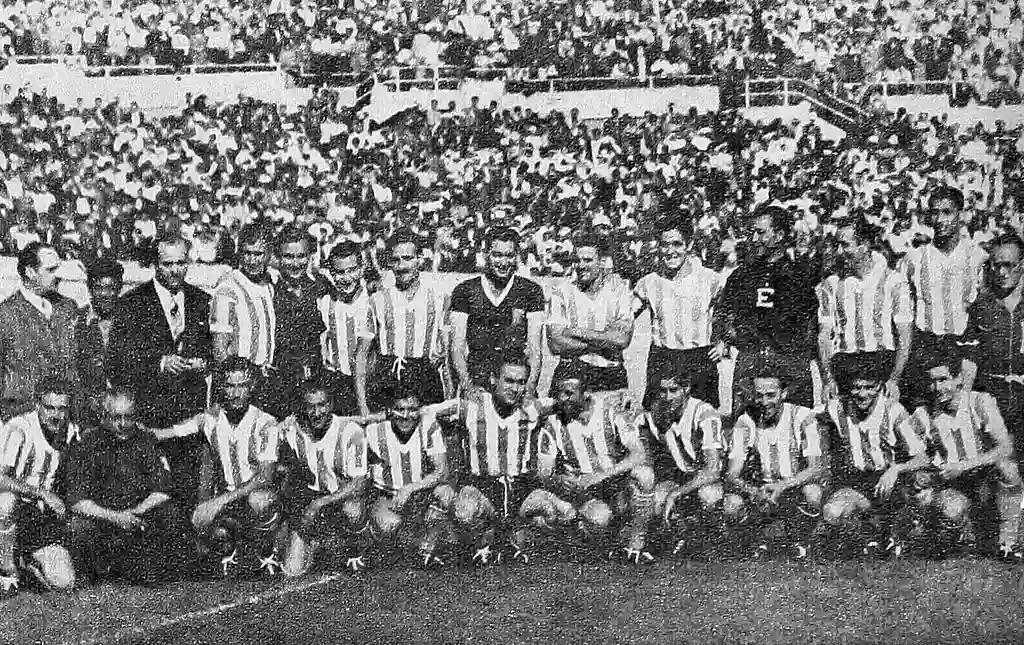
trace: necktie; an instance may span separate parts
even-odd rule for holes
[[[184,329],[184,321],[181,308],[179,305],[179,300],[180,294],[173,296],[170,310],[172,334],[176,339]]]

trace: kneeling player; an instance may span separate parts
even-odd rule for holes
[[[344,418],[333,414],[334,404],[329,387],[323,379],[311,379],[301,385],[302,411],[297,415],[288,417],[280,426],[281,436],[290,449],[282,452],[282,462],[287,466],[287,484],[284,498],[290,533],[289,544],[283,568],[285,575],[292,576],[302,575],[309,571],[320,548],[342,530],[348,534],[344,546],[346,567],[356,571],[365,566],[361,551],[360,536],[368,531],[365,508],[366,461],[367,451],[363,428],[350,418]]]
[[[755,367],[753,382],[753,399],[749,407],[737,420],[732,433],[727,483],[731,491],[723,501],[723,510],[727,517],[738,519],[753,517],[764,530],[757,554],[776,551],[781,547],[779,529],[783,529],[789,537],[798,558],[806,555],[805,537],[799,535],[810,517],[819,517],[822,498],[821,480],[825,472],[824,452],[815,415],[811,409],[786,402],[786,382],[782,379],[780,366],[768,359]]]
[[[1022,493],[1021,477],[1013,453],[1013,443],[994,398],[990,394],[963,390],[960,375],[960,363],[946,356],[935,354],[926,358],[924,366],[930,393],[928,403],[914,411],[912,419],[918,433],[923,436],[933,464],[937,469],[934,477],[918,477],[920,490],[915,501],[933,512],[940,525],[959,533],[960,545],[969,547],[974,540],[971,511],[989,498],[993,490],[999,517],[998,548],[1000,556],[1016,559],[1019,545],[1018,534]]]
[[[424,566],[439,565],[444,563],[436,552],[438,541],[442,533],[450,528],[446,520],[456,493],[450,484],[444,439],[433,408],[422,408],[414,379],[395,384],[385,398],[390,401],[384,421],[368,424],[365,429],[372,486],[371,528],[374,532],[385,537],[395,536],[402,525],[421,518],[425,526],[425,533],[419,545],[419,556]]]
[[[71,390],[67,383],[46,379],[38,384],[35,391],[37,402],[35,410],[13,418],[0,429],[0,593],[16,592],[20,583],[18,561],[47,588],[69,590],[75,585],[75,575],[71,557],[66,548],[66,510],[64,502],[55,490],[59,481],[58,473],[68,447],[79,440],[79,428],[69,421]]]
[[[280,570],[281,514],[275,483],[277,469],[279,438],[276,419],[250,404],[256,375],[255,366],[243,357],[229,357],[221,366],[218,376],[220,404],[184,423],[156,433],[159,440],[202,432],[207,442],[201,461],[199,503],[192,515],[192,523],[199,535],[201,551],[207,555],[219,557],[222,576],[232,575],[240,565],[249,571],[256,562],[264,573],[274,575]],[[240,563],[239,547],[247,554]]]
[[[895,535],[892,523],[902,498],[894,493],[901,477],[925,468],[928,464],[924,442],[915,431],[903,406],[883,391],[887,375],[875,360],[861,354],[843,354],[836,358],[833,369],[840,387],[841,399],[830,401],[827,407],[827,434],[830,451],[831,491],[822,507],[822,521],[829,532],[845,533],[847,547],[858,541],[857,548],[869,553],[877,549],[888,536],[886,548],[899,550],[901,539]]]
[[[720,415],[707,403],[691,396],[691,375],[686,369],[668,365],[654,375],[656,396],[651,411],[643,414],[638,421],[641,438],[646,444],[656,478],[654,513],[662,516],[667,525],[675,514],[680,501],[687,502],[681,514],[701,536],[685,536],[678,540],[674,551],[678,553],[689,542],[710,534],[709,512],[720,505],[724,494],[721,482],[722,458],[722,424]]]
[[[500,540],[499,549],[508,546],[513,559],[530,560],[525,552],[526,528],[521,521],[522,504],[529,493],[537,487],[531,454],[542,408],[536,401],[523,404],[529,376],[529,365],[524,356],[504,357],[493,369],[490,379],[490,391],[473,390],[464,400],[443,404],[439,415],[456,416],[465,429],[466,449],[469,473],[460,479],[460,487],[453,508],[453,518],[459,531],[475,539],[474,561],[486,564],[494,553],[492,547]]]
[[[538,448],[538,474],[547,486],[530,494],[524,503],[523,514],[529,517],[537,516],[546,524],[566,525],[581,522],[585,528],[602,534],[609,529],[616,514],[629,521],[624,549],[627,558],[635,563],[653,561],[653,556],[645,550],[647,529],[654,510],[654,474],[646,459],[646,454],[635,425],[614,410],[606,398],[591,396],[581,371],[569,367],[554,385],[555,399],[554,414],[548,417],[541,431]]]

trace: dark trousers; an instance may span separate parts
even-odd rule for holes
[[[701,347],[689,349],[673,349],[651,345],[646,368],[647,381],[643,402],[645,409],[650,409],[657,395],[659,385],[658,380],[670,374],[689,373],[691,380],[691,396],[710,404],[714,409],[719,407],[719,375],[717,363],[707,356],[712,347]]]
[[[572,370],[578,370],[579,375],[587,385],[588,390],[595,392],[604,392],[620,390],[627,388],[628,384],[626,371],[623,365],[604,367],[598,367],[582,361],[570,359],[561,359],[555,369],[552,379],[552,386],[559,382],[564,375]]]
[[[200,434],[187,437],[170,439],[160,442],[159,446],[161,451],[167,459],[171,474],[173,489],[170,493],[174,501],[184,509],[193,509],[197,504],[200,466],[203,452],[205,448],[205,439]]]
[[[193,539],[190,524],[179,506],[170,501],[151,510],[142,517],[146,524],[145,530],[127,531],[107,522],[77,516],[71,521],[70,532],[71,551],[80,570],[92,579],[113,578],[135,583],[152,583],[176,580],[186,575],[194,562],[192,552]]]

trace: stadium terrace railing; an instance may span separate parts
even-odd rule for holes
[[[742,106],[746,108],[786,106],[792,106],[806,101],[820,117],[840,127],[847,129],[855,125],[864,117],[865,113],[858,105],[815,87],[803,80],[790,78],[774,78],[770,79],[746,79],[743,84]]]

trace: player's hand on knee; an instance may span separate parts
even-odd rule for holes
[[[675,514],[675,505],[679,496],[678,491],[674,491],[666,496],[665,507],[662,516],[664,524],[670,524],[674,518]]]
[[[892,493],[898,481],[899,473],[895,468],[890,468],[884,472],[876,486],[874,491],[876,495],[882,498],[888,498]]]
[[[939,469],[939,473],[942,478],[947,481],[953,480],[965,474],[967,470],[962,462],[951,462],[942,465]]]
[[[56,495],[51,492],[46,492],[41,498],[45,505],[51,509],[57,516],[63,518],[66,514],[66,507],[63,501]]]
[[[212,500],[199,504],[193,512],[191,520],[193,525],[196,529],[204,529],[210,526],[222,510],[222,505]]]

